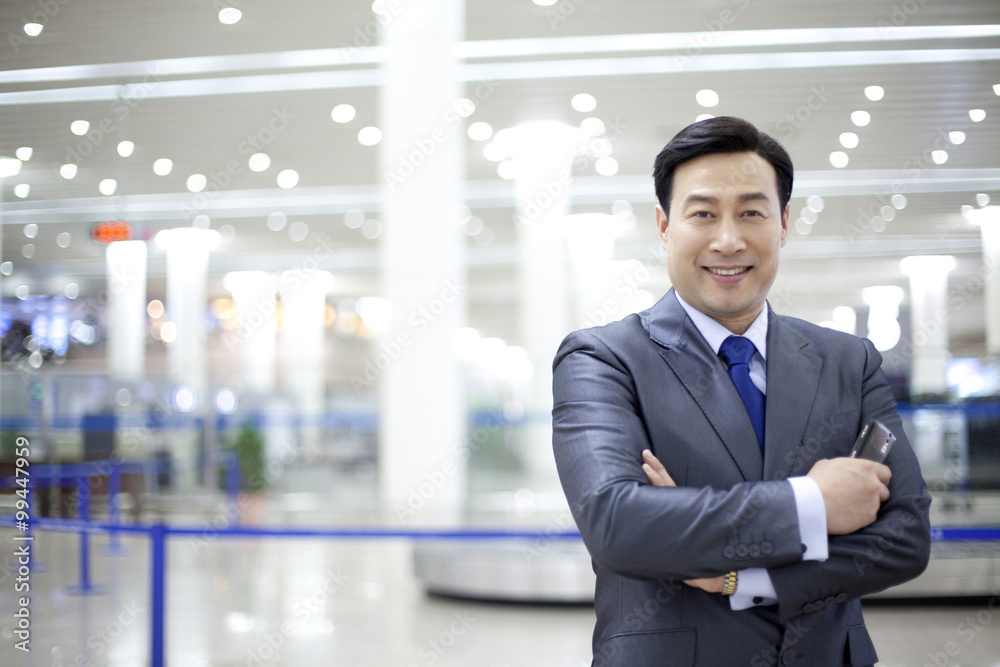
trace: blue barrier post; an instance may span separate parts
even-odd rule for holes
[[[90,580],[89,530],[80,530],[80,583],[66,587],[68,593],[79,595],[98,594],[103,593],[103,588],[93,585]],[[84,473],[76,478],[77,484],[78,508],[79,519],[84,523],[90,522],[89,504],[90,492],[87,475]]]
[[[165,616],[165,591],[166,557],[165,542],[166,528],[164,524],[160,523],[150,527],[151,569],[151,617],[152,621],[151,634],[151,667],[164,667],[165,663],[164,628]]]
[[[121,487],[121,470],[119,461],[116,459],[111,459],[111,470],[108,477],[109,517],[109,521],[112,525],[116,526],[120,524],[120,517],[119,498]],[[105,548],[105,555],[124,555],[125,552],[120,542],[118,531],[114,528],[109,531],[109,540]]]

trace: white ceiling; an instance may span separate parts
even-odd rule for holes
[[[983,297],[975,279],[981,268],[980,232],[959,215],[981,193],[1000,203],[1000,96],[1000,3],[995,1],[857,0],[835,3],[794,0],[722,0],[696,3],[671,0],[565,0],[550,8],[525,0],[467,0],[466,38],[457,51],[468,92],[486,78],[499,83],[467,121],[486,121],[496,130],[539,118],[578,123],[588,115],[604,119],[620,171],[613,176],[598,176],[592,163],[574,173],[574,212],[609,211],[616,200],[630,201],[639,224],[618,243],[617,258],[645,258],[656,245],[652,216],[651,160],[669,137],[701,113],[738,115],[753,121],[785,143],[797,166],[793,217],[815,193],[826,205],[808,236],[792,233],[776,287],[788,296],[786,312],[819,321],[839,304],[863,308],[861,288],[878,284],[908,285],[898,263],[905,255],[949,252],[958,258],[950,288],[968,295],[950,329],[956,355],[983,355]],[[236,236],[212,254],[210,292],[222,296],[221,274],[242,268],[286,269],[302,257],[304,245],[266,227],[266,217],[278,209],[344,249],[329,260],[341,296],[378,293],[378,242],[344,225],[344,214],[353,207],[379,218],[378,148],[359,145],[356,131],[377,121],[379,63],[388,55],[365,35],[380,31],[369,3],[339,0],[235,1],[244,18],[230,27],[218,22],[218,1],[95,0],[76,2],[2,0],[0,15],[0,156],[26,145],[34,150],[19,175],[2,182],[3,257],[14,269],[0,287],[6,298],[22,283],[34,293],[61,293],[67,282],[77,282],[86,296],[104,288],[104,249],[88,239],[93,223],[128,218],[142,237],[184,223],[182,207],[193,200],[184,183],[190,173],[219,174],[236,158],[242,166],[206,208],[213,228],[232,224]],[[483,155],[481,142],[466,143],[467,203],[493,235],[469,239],[469,324],[516,343],[516,261],[513,187]],[[266,146],[272,166],[260,174],[247,169],[240,144],[274,118],[293,118]],[[882,207],[891,191],[905,192],[909,202],[880,232],[858,222],[860,211]],[[163,296],[164,259],[154,251],[150,259],[150,297]],[[358,116],[348,124],[333,123],[329,111],[341,102],[355,105]],[[589,114],[573,111],[569,100],[580,91],[594,95],[598,107]],[[277,188],[274,174],[290,167],[302,177],[291,191]],[[714,109],[699,108],[694,94],[705,87],[717,91],[721,101]],[[170,176],[154,176],[151,162],[165,156],[175,163]],[[27,38],[22,26],[35,15],[46,26],[39,37]],[[66,161],[80,162],[79,175],[66,181],[56,171]],[[849,166],[835,170],[828,158],[835,149],[849,153]],[[858,148],[843,149],[837,137],[849,130],[860,136]],[[90,139],[70,134],[71,121],[89,120]],[[119,183],[114,196],[99,195],[98,182],[111,177]],[[135,154],[122,159],[114,147],[124,138],[135,142]],[[863,91],[870,84],[884,87],[885,99],[869,102]],[[854,127],[851,111],[869,111],[870,126]],[[931,149],[948,151],[945,164],[929,162]],[[39,224],[37,239],[23,237],[27,223]],[[951,145],[948,132],[965,132],[964,144]],[[53,242],[61,231],[73,239],[66,249]],[[27,198],[14,196],[15,185],[31,185]],[[969,109],[984,109],[985,121],[972,122]],[[650,282],[653,291],[666,289],[665,275]],[[28,241],[36,247],[31,260],[21,254]]]

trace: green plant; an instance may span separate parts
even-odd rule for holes
[[[0,434],[0,461],[15,461],[15,454],[17,437],[17,433],[13,431],[2,431]]]
[[[259,491],[267,488],[264,453],[264,440],[258,429],[254,425],[247,423],[242,426],[233,441],[228,447],[236,456],[239,462],[240,472],[240,489],[246,491]]]

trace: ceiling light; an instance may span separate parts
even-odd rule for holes
[[[76,299],[79,295],[80,290],[78,284],[74,282],[71,282],[66,285],[64,289],[64,293],[68,299]]]
[[[285,169],[278,173],[276,180],[279,187],[283,189],[288,189],[293,188],[299,183],[299,176],[298,172],[292,169]]]
[[[970,119],[974,122],[980,122],[985,119],[986,114],[985,110],[981,109],[969,109],[969,115]]]
[[[580,124],[580,129],[587,135],[593,137],[599,136],[605,132],[605,123],[600,118],[594,117],[587,117]]]
[[[0,178],[4,178],[18,175],[20,173],[22,166],[21,160],[13,158],[0,156]]]
[[[469,125],[467,132],[470,138],[476,141],[484,141],[493,136],[493,128],[487,123],[480,120]]]
[[[30,147],[24,146],[26,147],[20,147],[16,150],[15,155],[18,159],[25,162],[30,160],[33,154],[33,149]]]
[[[508,151],[501,145],[494,141],[485,145],[483,149],[483,154],[486,159],[492,162],[499,162],[508,157]]]
[[[382,230],[382,226],[379,220],[375,219],[369,219],[362,225],[361,232],[364,237],[368,239],[375,239],[379,237]]]
[[[712,114],[709,114],[705,113],[707,114],[702,114],[698,115],[695,119],[695,122],[701,122],[705,120],[711,119],[716,117]]]
[[[232,7],[225,7],[220,10],[218,14],[218,18],[221,23],[225,25],[232,25],[240,21],[242,17],[242,13],[239,9]]]
[[[295,221],[289,228],[289,237],[296,242],[301,242],[308,236],[309,230],[308,225],[302,221]]]
[[[874,85],[872,86],[867,86],[864,91],[867,98],[871,101],[878,101],[884,98],[884,89],[880,86]]]
[[[696,94],[696,100],[699,105],[708,108],[717,106],[719,102],[719,96],[716,91],[709,89],[701,89]]]
[[[905,208],[907,204],[907,198],[902,194],[895,194],[889,199],[893,207],[898,210],[901,210]]]
[[[1000,96],[1000,84],[994,84],[993,86],[993,90],[995,94],[995,95]]]
[[[220,235],[220,243],[227,244],[234,240],[236,231],[234,226],[229,224],[225,224],[219,227],[218,231]]]
[[[13,190],[15,195],[19,198],[25,198],[29,196],[30,190],[30,185],[26,183],[16,184]]]
[[[199,214],[194,217],[192,221],[192,227],[200,229],[209,229],[211,226],[211,220],[208,215],[203,214]]]
[[[516,164],[514,160],[504,160],[497,165],[497,172],[499,177],[506,180],[512,180],[516,178],[517,172]]]
[[[988,205],[991,200],[990,196],[985,193],[978,193],[975,197],[977,205],[981,207]]]
[[[199,173],[195,173],[188,177],[186,184],[187,189],[191,192],[201,192],[207,185],[207,179],[205,175]]]
[[[153,166],[153,170],[156,175],[164,176],[171,173],[173,166],[172,160],[165,158],[161,158],[154,161]]]
[[[19,300],[23,300],[27,299],[30,293],[29,287],[25,284],[21,284],[15,288],[15,295]]]
[[[896,209],[889,205],[881,206],[880,214],[883,219],[887,221],[891,221],[895,218],[896,214]]]
[[[117,150],[118,154],[122,157],[129,157],[133,154],[135,146],[133,141],[124,140],[120,142],[117,146]]]
[[[352,121],[356,116],[356,111],[355,107],[349,104],[339,104],[332,109],[331,114],[331,119],[335,122],[343,124]]]
[[[845,148],[851,149],[857,147],[859,143],[859,138],[857,134],[853,132],[845,132],[840,135],[839,140],[842,146]]]
[[[116,191],[117,187],[117,183],[115,179],[104,179],[99,182],[98,188],[100,193],[107,196],[113,195]]]
[[[810,225],[815,223],[818,219],[818,213],[812,209],[807,206],[802,209],[799,217],[804,220]]]
[[[13,263],[10,261],[4,261],[0,266],[0,271],[3,275],[10,276],[13,271]]]
[[[71,241],[71,234],[68,232],[62,232],[57,235],[56,239],[57,245],[62,248],[66,248],[70,245]]]
[[[805,219],[800,217],[794,222],[794,227],[797,232],[802,235],[808,235],[812,230],[812,225],[809,221]]]
[[[24,33],[31,37],[38,36],[42,31],[44,27],[43,25],[38,23],[31,22],[27,23],[23,26]]]
[[[618,162],[613,157],[601,157],[595,161],[595,169],[599,175],[610,176],[614,175],[618,172],[619,168]]]
[[[268,169],[271,163],[270,157],[265,153],[254,153],[248,160],[248,165],[251,171],[258,172],[262,172]]]
[[[85,120],[76,120],[71,123],[70,128],[71,131],[74,135],[81,136],[85,135],[88,131],[90,127],[90,123]]]
[[[267,219],[267,225],[270,230],[275,231],[279,231],[284,228],[287,222],[287,216],[282,212],[272,212]]]
[[[933,162],[938,165],[943,164],[947,162],[949,157],[947,151],[941,150],[933,150],[931,153],[931,157]]]
[[[29,259],[32,258],[35,252],[35,248],[34,244],[28,243],[30,244],[25,244],[22,248],[22,254],[24,257]]]
[[[966,134],[961,131],[950,131],[948,134],[950,142],[954,145],[959,145],[965,142],[966,138]]]
[[[594,96],[586,93],[581,93],[573,96],[571,103],[572,108],[577,111],[583,113],[587,113],[594,110],[597,104]]]
[[[851,113],[851,119],[854,124],[859,127],[867,126],[870,122],[871,118],[870,114],[866,111],[862,110],[858,110]]]
[[[62,165],[59,170],[60,175],[65,179],[70,180],[76,177],[78,172],[78,168],[76,164],[68,163]]]
[[[363,211],[359,209],[351,209],[345,213],[344,220],[346,226],[352,229],[357,229],[363,224],[365,219]]]
[[[23,229],[23,233],[26,238],[32,239],[36,238],[38,231],[38,225],[35,223],[28,223]]]
[[[825,205],[824,201],[821,196],[816,195],[812,195],[807,198],[807,208],[818,213],[822,211]]]
[[[830,153],[829,160],[832,166],[839,168],[846,167],[849,161],[849,158],[847,154],[841,151],[835,151]]]
[[[551,6],[556,4],[557,0],[532,0],[532,2],[538,6]]]
[[[361,129],[358,133],[357,138],[359,143],[364,146],[373,146],[378,144],[382,138],[382,132],[379,128],[372,126],[368,126]]]

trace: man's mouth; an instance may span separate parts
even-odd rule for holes
[[[708,271],[721,276],[731,276],[740,274],[749,271],[750,267],[731,268],[731,269],[724,268],[706,267]]]

